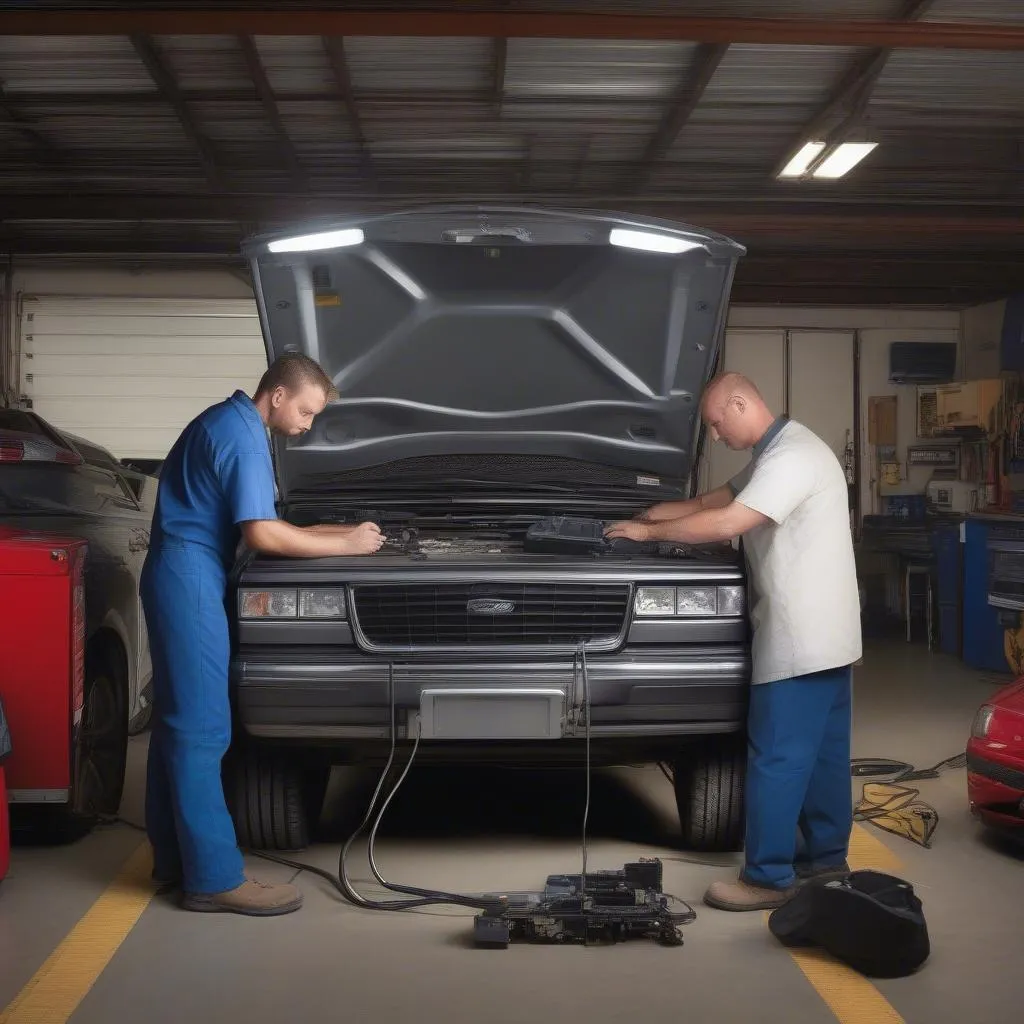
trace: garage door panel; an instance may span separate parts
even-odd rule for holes
[[[221,377],[171,376],[159,377],[116,377],[104,375],[80,375],[75,379],[45,376],[33,388],[33,400],[38,411],[39,403],[53,399],[63,400],[109,398],[119,401],[126,398],[136,398],[149,400],[202,398],[216,401],[232,394],[235,389],[241,387],[251,392],[253,382],[257,380],[260,369],[249,367],[248,371]]]
[[[131,338],[148,334],[167,338],[194,337],[208,332],[211,336],[250,338],[260,335],[259,323],[255,315],[248,317],[188,317],[135,316],[121,317],[80,314],[67,316],[37,315],[32,318],[31,331],[37,336],[78,337],[93,337],[118,336]]]
[[[122,417],[133,423],[145,423],[147,427],[170,429],[178,428],[174,436],[194,416],[212,403],[206,396],[193,396],[188,398],[124,398],[118,401],[118,427],[125,429]],[[109,415],[105,414],[104,406],[109,407],[109,403],[100,403],[91,398],[61,399],[62,422],[56,425],[65,430],[71,430],[70,424],[104,428],[112,426]],[[47,419],[51,419],[43,411],[42,402],[34,408]],[[220,395],[212,401],[220,400],[225,395]],[[85,434],[86,439],[91,439],[91,435]]]
[[[33,357],[26,365],[26,371],[32,373],[38,384],[42,385],[42,378],[72,380],[84,376],[128,380],[142,376],[152,379],[189,379],[201,382],[211,378],[232,378],[238,381],[248,381],[254,373],[258,374],[267,368],[265,358],[237,356],[211,356],[184,358],[178,355],[152,356],[130,359],[126,357],[82,354],[76,355],[55,355],[46,354]],[[81,386],[73,393],[82,394],[85,389]]]
[[[261,335],[232,337],[213,334],[198,334],[193,337],[176,337],[153,335],[85,335],[80,333],[54,334],[40,334],[37,330],[33,336],[34,351],[38,354],[69,356],[82,354],[127,357],[174,354],[183,356],[204,355],[214,352],[223,355],[253,356],[254,344],[262,345]]]
[[[108,316],[119,318],[127,316],[156,317],[163,319],[191,317],[214,317],[220,319],[232,317],[256,319],[256,308],[253,299],[195,299],[140,297],[89,297],[48,295],[25,297],[26,313],[41,316]]]
[[[22,390],[36,411],[55,426],[107,448],[117,457],[163,458],[184,426],[206,407],[241,388],[251,393],[266,368],[266,354],[254,300],[84,299],[62,297],[25,299],[22,325]]]

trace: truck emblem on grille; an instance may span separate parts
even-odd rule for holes
[[[513,601],[490,598],[472,598],[467,601],[466,609],[469,614],[478,615],[511,615],[515,609],[515,605]]]

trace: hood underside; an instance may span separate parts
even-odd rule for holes
[[[443,207],[383,215],[263,236],[246,243],[269,359],[295,350],[313,356],[333,379],[340,393],[303,437],[276,444],[283,491],[302,489],[313,479],[411,458],[453,455],[555,456],[680,479],[688,478],[696,454],[700,393],[717,359],[734,268],[744,247],[726,238],[680,224],[638,218],[527,208]]]

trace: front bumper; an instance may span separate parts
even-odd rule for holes
[[[397,656],[391,659],[328,647],[241,648],[232,663],[233,696],[240,725],[251,736],[274,739],[343,741],[386,740],[391,736],[392,698],[399,739],[413,736],[425,691],[466,690],[489,692],[560,691],[564,699],[563,739],[582,736],[578,713],[589,690],[592,737],[637,739],[736,732],[743,728],[748,700],[750,672],[749,650],[744,644],[671,647],[588,656],[586,689],[579,663],[567,656],[500,658]]]
[[[998,760],[976,753],[968,747],[967,784],[969,804],[972,813],[987,825],[1003,829],[1024,829],[1024,764],[1018,761]]]

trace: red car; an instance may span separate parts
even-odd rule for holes
[[[986,825],[1024,841],[1024,676],[999,691],[978,710],[967,746],[968,793],[971,812]]]

